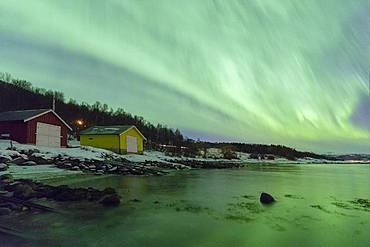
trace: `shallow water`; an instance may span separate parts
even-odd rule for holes
[[[272,246],[367,246],[370,241],[370,208],[353,201],[360,199],[370,200],[370,165],[313,165],[267,166],[255,165],[243,169],[227,170],[194,170],[182,172],[163,177],[96,177],[77,175],[46,181],[52,184],[69,184],[70,186],[103,188],[108,186],[116,188],[122,196],[122,206],[108,209],[83,203],[63,205],[65,214],[36,214],[5,220],[1,223],[20,230],[24,238],[2,236],[2,245],[49,246]],[[262,206],[257,198],[262,191],[268,192],[275,196],[277,202],[270,206]]]

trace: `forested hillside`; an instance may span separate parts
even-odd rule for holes
[[[0,101],[0,112],[7,111],[29,109],[37,109],[52,108],[53,95],[55,95],[56,112],[75,130],[79,127],[76,121],[81,119],[85,122],[83,127],[87,127],[95,125],[136,125],[147,138],[150,142],[165,144],[178,145],[185,145],[187,142],[178,129],[175,130],[163,125],[159,124],[155,126],[147,121],[142,117],[125,112],[123,108],[119,108],[114,110],[107,105],[99,102],[93,104],[89,104],[85,102],[79,103],[72,99],[66,100],[62,92],[54,91],[35,87],[28,81],[16,79],[12,79],[10,75],[2,73],[0,76]]]

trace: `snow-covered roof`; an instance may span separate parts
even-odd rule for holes
[[[51,109],[33,109],[31,110],[23,110],[15,111],[1,112],[0,115],[0,121],[23,121],[37,115],[42,114],[50,110]]]
[[[38,117],[48,113],[50,112],[56,116],[69,130],[73,130],[72,129],[56,112],[51,109],[34,109],[30,110],[26,110],[12,111],[4,112],[0,113],[0,122],[11,121],[20,121],[27,122]]]
[[[94,126],[84,130],[80,132],[80,135],[120,135],[125,132],[133,128],[146,140],[145,136],[133,125],[115,125],[113,126]]]

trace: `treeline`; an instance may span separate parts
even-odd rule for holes
[[[293,160],[297,158],[303,158],[307,157],[319,159],[327,159],[328,157],[324,155],[317,154],[312,152],[307,152],[297,151],[296,149],[288,147],[282,145],[278,145],[270,144],[272,145],[258,144],[234,143],[218,143],[203,142],[199,143],[200,149],[211,148],[219,148],[223,150],[231,150],[237,152],[242,152],[256,155],[252,157],[267,158],[266,154],[267,155],[274,155],[278,157],[284,157],[290,160]]]
[[[195,141],[189,138],[185,138],[178,129],[173,129],[161,124],[155,125],[147,121],[143,117],[129,114],[122,108],[113,109],[106,104],[98,102],[91,104],[85,102],[79,103],[73,99],[66,100],[65,96],[63,92],[56,91],[35,87],[28,81],[13,78],[9,73],[0,73],[0,112],[6,111],[30,109],[51,109],[54,96],[55,101],[56,111],[73,129],[75,134],[81,129],[96,125],[136,125],[148,140],[145,144],[147,148],[165,151],[174,155],[196,156],[204,154],[208,148],[220,148],[226,157],[235,157],[234,152],[243,152],[257,155],[260,157],[269,154],[290,159],[309,157],[314,158],[327,158],[326,156],[308,152],[304,152],[298,151],[292,148],[280,145],[270,145],[239,143],[215,143],[200,141]],[[83,120],[83,126],[77,125],[77,120]]]
[[[8,73],[0,73],[0,112],[6,111],[30,109],[48,109],[52,108],[53,96],[55,100],[56,111],[76,132],[81,128],[97,125],[136,125],[148,140],[146,146],[155,146],[156,143],[179,146],[185,145],[189,142],[181,133],[178,129],[173,129],[161,124],[154,125],[147,121],[142,117],[127,113],[122,107],[115,110],[107,105],[99,102],[93,104],[89,104],[85,102],[79,103],[73,99],[66,100],[63,92],[48,90],[42,88],[34,87],[31,82],[25,80],[15,79]],[[83,126],[77,125],[77,120],[83,120]]]
[[[212,148],[216,148],[220,150],[222,155],[222,158],[229,159],[237,158],[237,152],[239,152],[251,154],[249,158],[258,159],[273,159],[279,157],[283,157],[289,160],[295,160],[299,158],[303,158],[308,157],[318,159],[323,159],[336,160],[336,158],[324,155],[317,154],[312,152],[305,152],[299,151],[293,148],[287,147],[282,145],[278,145],[270,144],[272,145],[258,144],[239,143],[235,143],[217,142],[219,143],[200,141],[189,141],[187,148],[185,149],[178,147],[167,147],[163,150],[169,154],[175,156],[182,155],[195,157],[196,156],[201,156],[206,158],[208,154],[208,149]]]

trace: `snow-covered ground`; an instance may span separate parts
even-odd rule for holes
[[[104,155],[113,156],[117,156],[119,155],[105,149],[101,149],[90,147],[81,147],[79,146],[71,148],[63,148],[45,147],[32,145],[20,144],[13,141],[13,147],[15,147],[17,151],[15,151],[5,150],[10,147],[9,141],[0,140],[0,155],[8,156],[15,155],[22,155],[18,151],[22,151],[33,150],[37,149],[39,152],[39,154],[33,154],[49,159],[55,157],[59,155],[73,157],[73,158],[90,159],[104,160]]]
[[[15,178],[27,178],[34,179],[36,178],[41,180],[44,179],[59,177],[63,177],[74,174],[79,174],[83,173],[80,171],[73,171],[61,169],[58,168],[53,165],[44,165],[26,166],[22,166],[12,165],[5,171],[0,172],[0,175],[6,174],[10,174]]]
[[[259,163],[268,164],[275,164],[318,163],[334,163],[326,160],[319,160],[310,158],[295,160],[297,161],[290,161],[284,158],[275,157],[274,160],[266,160],[251,159],[249,154],[237,152],[238,159],[229,160],[220,158],[221,150],[214,148],[207,150],[207,156],[210,158],[203,158],[199,157],[195,158],[166,156],[163,152],[155,151],[144,151],[143,155],[133,154],[120,155],[104,149],[89,147],[81,147],[78,142],[74,143],[73,148],[60,148],[44,147],[14,143],[13,144],[17,151],[5,150],[10,147],[9,141],[0,140],[0,156],[8,157],[13,156],[22,156],[18,151],[24,150],[24,151],[37,149],[40,152],[32,154],[34,155],[42,157],[46,159],[50,159],[59,155],[81,159],[87,159],[104,160],[104,157],[110,157],[117,158],[122,157],[132,162],[158,161],[159,162],[169,162],[179,160],[185,161],[189,160],[198,161],[221,162],[253,164]],[[26,159],[27,156],[23,155]]]

